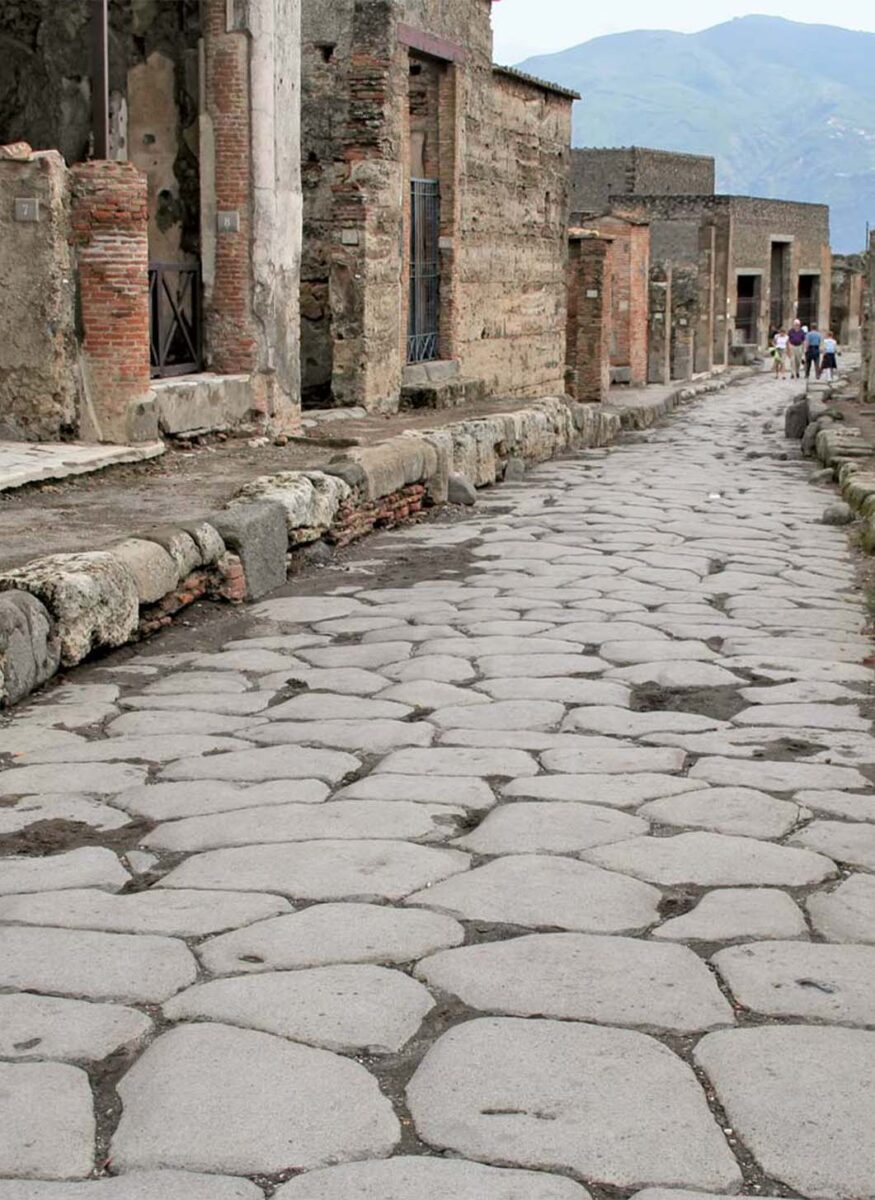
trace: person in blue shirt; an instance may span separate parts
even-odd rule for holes
[[[812,324],[805,338],[805,376],[808,380],[813,365],[816,379],[820,379],[821,365],[822,336],[815,323]]]

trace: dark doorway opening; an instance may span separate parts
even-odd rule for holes
[[[787,308],[787,269],[789,244],[773,241],[771,249],[770,302],[770,322],[772,329],[776,330],[784,326],[788,319]]]
[[[414,363],[437,360],[439,347],[440,291],[440,260],[439,256],[440,202],[438,181],[433,179],[412,179],[411,187],[410,292],[409,301],[407,362]]]
[[[743,344],[758,344],[759,315],[761,288],[761,277],[757,275],[738,275],[737,280],[736,316],[735,320],[736,342]]]
[[[816,274],[801,274],[799,278],[797,316],[803,325],[810,327],[818,322],[820,295],[820,276]]]

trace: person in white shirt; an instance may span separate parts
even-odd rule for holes
[[[784,379],[787,363],[788,355],[789,339],[788,335],[784,329],[779,329],[774,336],[771,352],[774,362],[774,373],[776,379]]]
[[[823,354],[821,362],[821,377],[825,376],[827,380],[831,382],[838,373],[837,362],[838,347],[836,339],[832,331],[829,331],[823,341]]]

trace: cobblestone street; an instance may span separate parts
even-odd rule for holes
[[[0,1200],[681,1200],[681,1192],[858,1200],[875,1199],[875,739],[871,736],[873,648],[848,531],[820,522],[834,496],[783,438],[783,411],[796,391],[765,376],[686,409],[649,433],[532,470],[523,481],[481,493],[472,514],[384,533],[265,602],[75,672],[0,727]]]

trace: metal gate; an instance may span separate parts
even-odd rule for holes
[[[439,298],[440,273],[439,252],[439,223],[440,201],[438,180],[412,179],[411,184],[410,284],[407,361],[411,363],[435,360],[438,356]]]
[[[165,377],[196,372],[201,369],[201,312],[200,270],[198,266],[179,264],[151,263],[149,269],[150,339],[150,371],[152,377]]]

